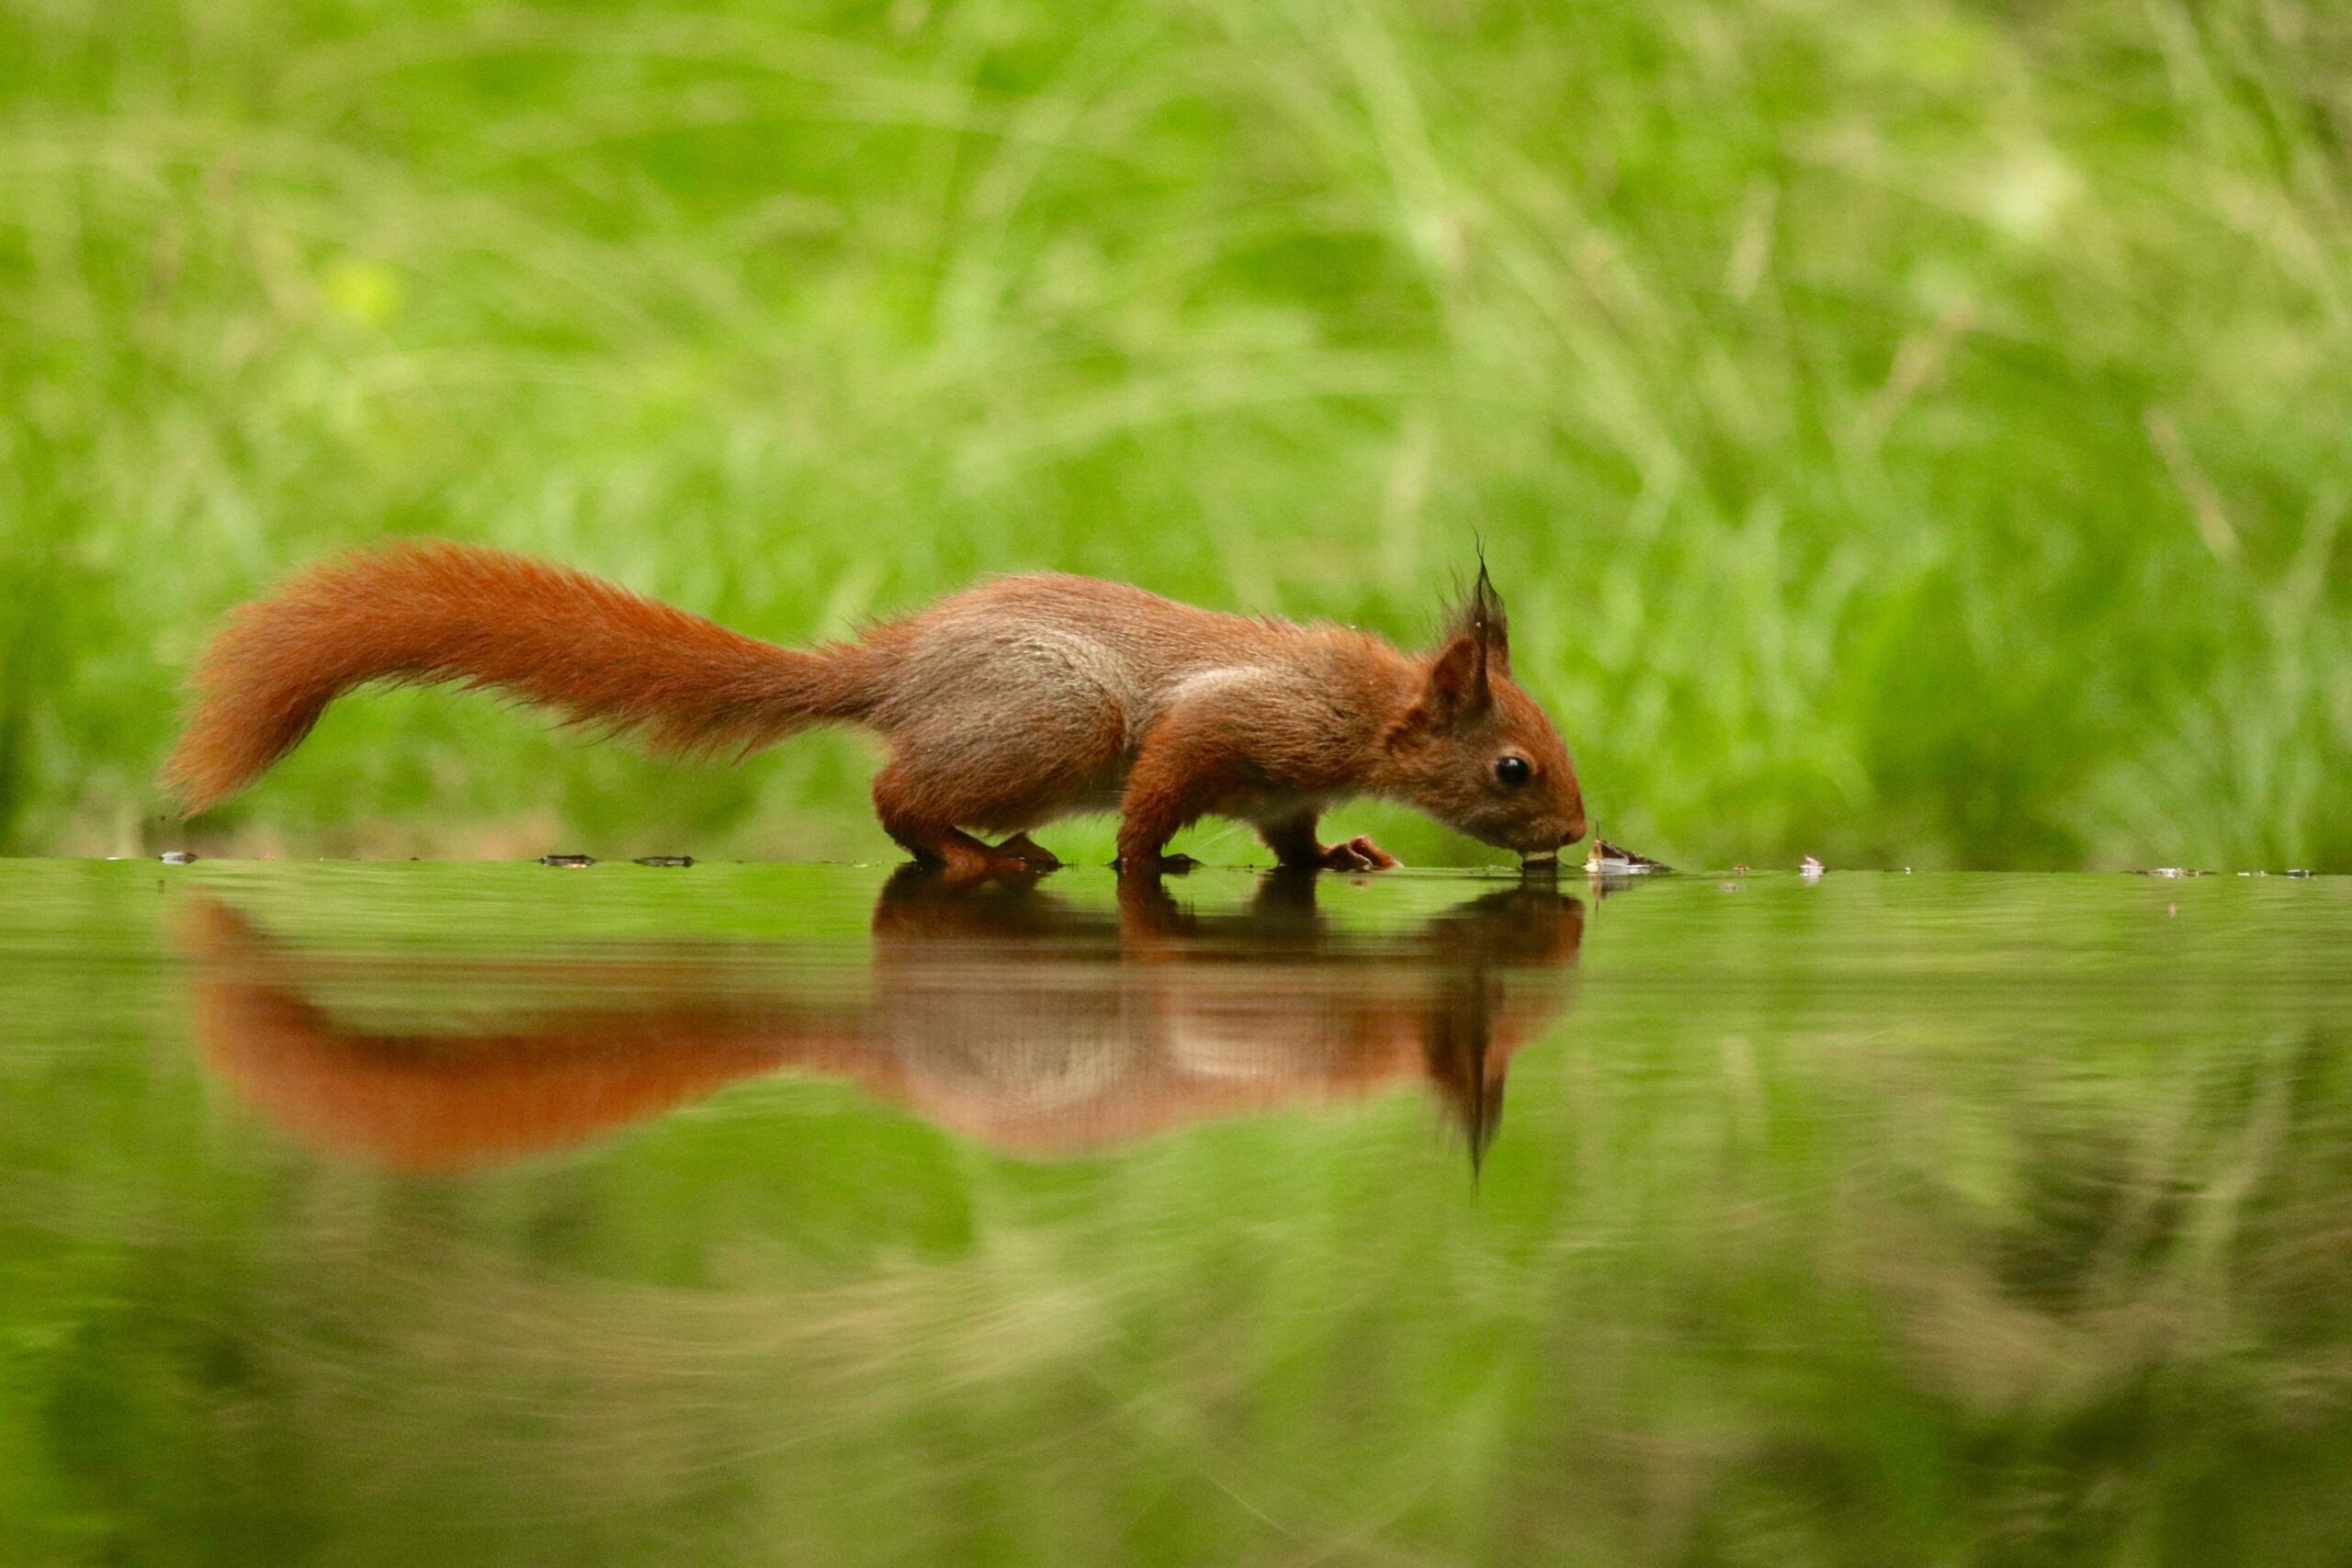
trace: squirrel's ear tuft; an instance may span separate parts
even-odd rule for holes
[[[1452,614],[1448,638],[1471,641],[1481,650],[1486,670],[1508,678],[1510,666],[1508,615],[1499,592],[1494,589],[1481,553],[1478,574],[1470,592]]]

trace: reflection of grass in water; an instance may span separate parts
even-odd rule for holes
[[[326,1528],[398,1551],[447,1532],[482,1562],[662,1548],[687,1561],[978,1557],[1012,1561],[1281,1561],[1304,1549],[1501,1559],[1586,1550],[1619,1562],[1701,1556],[1835,1562],[2158,1540],[2160,1561],[2197,1536],[2275,1561],[2301,1530],[2341,1531],[2332,1501],[2344,1396],[2335,1221],[2292,1201],[2301,1179],[2344,1175],[2321,1084],[2267,1130],[2231,1088],[2161,1077],[2090,1121],[1962,1081],[1940,1117],[1783,1050],[1768,1029],[1753,1088],[1793,1107],[1754,1124],[1713,1070],[1577,1057],[1575,1143],[1608,1152],[1580,1182],[1498,1168],[1474,1207],[1449,1162],[1392,1164],[1413,1141],[1385,1114],[1338,1127],[1301,1119],[1216,1132],[1115,1168],[1034,1173],[872,1140],[817,1095],[780,1125],[815,1135],[792,1163],[842,1159],[814,1192],[769,1149],[777,1121],[702,1130],[630,1158],[431,1201],[350,1184],[321,1190],[216,1310],[272,1325],[243,1346],[264,1427],[300,1428]],[[2177,1203],[2185,1217],[2144,1231],[2131,1259],[2106,1259],[2043,1183]],[[2025,1182],[2015,1206],[1978,1210],[1909,1155],[1918,1134],[1996,1135],[2017,1134],[1977,1175]],[[909,1156],[947,1179],[964,1214],[909,1213]],[[2263,1238],[2217,1271],[2197,1211]],[[860,1187],[899,1214],[837,1234]],[[1809,1149],[1742,1145],[1789,1123],[1811,1127]],[[2271,1158],[2241,1185],[2240,1156],[2267,1134]],[[2261,1095],[2260,1047],[2227,1076]],[[696,1189],[728,1192],[722,1213],[694,1216]],[[1331,1170],[1355,1170],[1357,1191],[1332,1196]]]
[[[0,1017],[0,1179],[6,1179],[0,1524],[60,1533],[91,1561],[217,1555],[242,1562],[1221,1561],[2335,1562],[2351,1529],[2337,1486],[2352,1413],[2342,1199],[2352,1166],[2335,885],[1832,878],[1817,887],[1660,883],[1599,911],[1565,1026],[1516,1058],[1510,1125],[1476,1190],[1412,1100],[1202,1128],[1112,1157],[1038,1166],[994,1160],[822,1083],[753,1085],[602,1148],[465,1182],[390,1181],[311,1164],[210,1111],[185,1055],[147,1043],[174,977],[134,966],[95,999]],[[153,867],[12,875],[6,917],[104,953],[138,955]],[[277,873],[253,879],[258,903],[293,929],[324,932],[354,880]],[[0,987],[17,999],[60,990],[54,959],[0,942]],[[748,873],[740,897],[700,908],[703,932],[769,918]],[[382,941],[448,918],[413,897],[383,912]],[[484,942],[520,925],[510,905],[474,931]]]
[[[1518,610],[1521,670],[1562,712],[1611,828],[1673,860],[2342,862],[2348,847],[2323,789],[2352,759],[2344,601],[2345,218],[2325,106],[2346,44],[2332,11],[2296,4],[2180,17],[2077,7],[2030,27],[1897,5],[1726,14],[1693,4],[1410,18],[1376,6],[1298,15],[1223,2],[1182,12],[910,6],[794,26],[759,6],[351,17],[327,6],[51,6],[0,24],[0,74],[18,110],[0,136],[0,367],[16,421],[0,431],[8,583],[39,612],[0,694],[24,758],[0,784],[17,845],[121,848],[137,837],[179,669],[216,612],[300,558],[391,529],[489,539],[565,557],[767,634],[799,639],[1009,566],[1096,570],[1219,604],[1344,616],[1411,636],[1479,528]],[[806,739],[748,772],[679,772],[572,747],[481,704],[400,696],[354,707],[218,830],[254,844],[878,852],[854,742]],[[1399,818],[1408,860],[1473,852]]]

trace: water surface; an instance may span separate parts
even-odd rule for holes
[[[2333,879],[1796,875],[1662,878],[1616,888],[1408,874],[1360,880],[1204,873],[1123,898],[1103,873],[962,891],[879,868],[17,863],[0,872],[0,1541],[28,1562],[504,1563],[2344,1562],[2352,1546],[2352,891]]]

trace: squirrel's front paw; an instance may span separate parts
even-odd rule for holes
[[[1368,837],[1360,836],[1343,843],[1331,845],[1322,850],[1321,863],[1325,869],[1345,872],[1369,872],[1399,868],[1401,863],[1374,843]]]

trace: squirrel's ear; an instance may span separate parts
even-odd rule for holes
[[[1418,699],[1396,726],[1394,733],[1396,738],[1437,732],[1487,710],[1492,701],[1486,651],[1473,637],[1457,636],[1449,640],[1432,660]]]
[[[1492,705],[1491,678],[1510,675],[1507,614],[1499,595],[1492,586],[1482,558],[1478,576],[1469,596],[1454,610],[1446,642],[1433,658],[1418,700],[1391,730],[1391,740],[1435,731],[1484,714]]]

